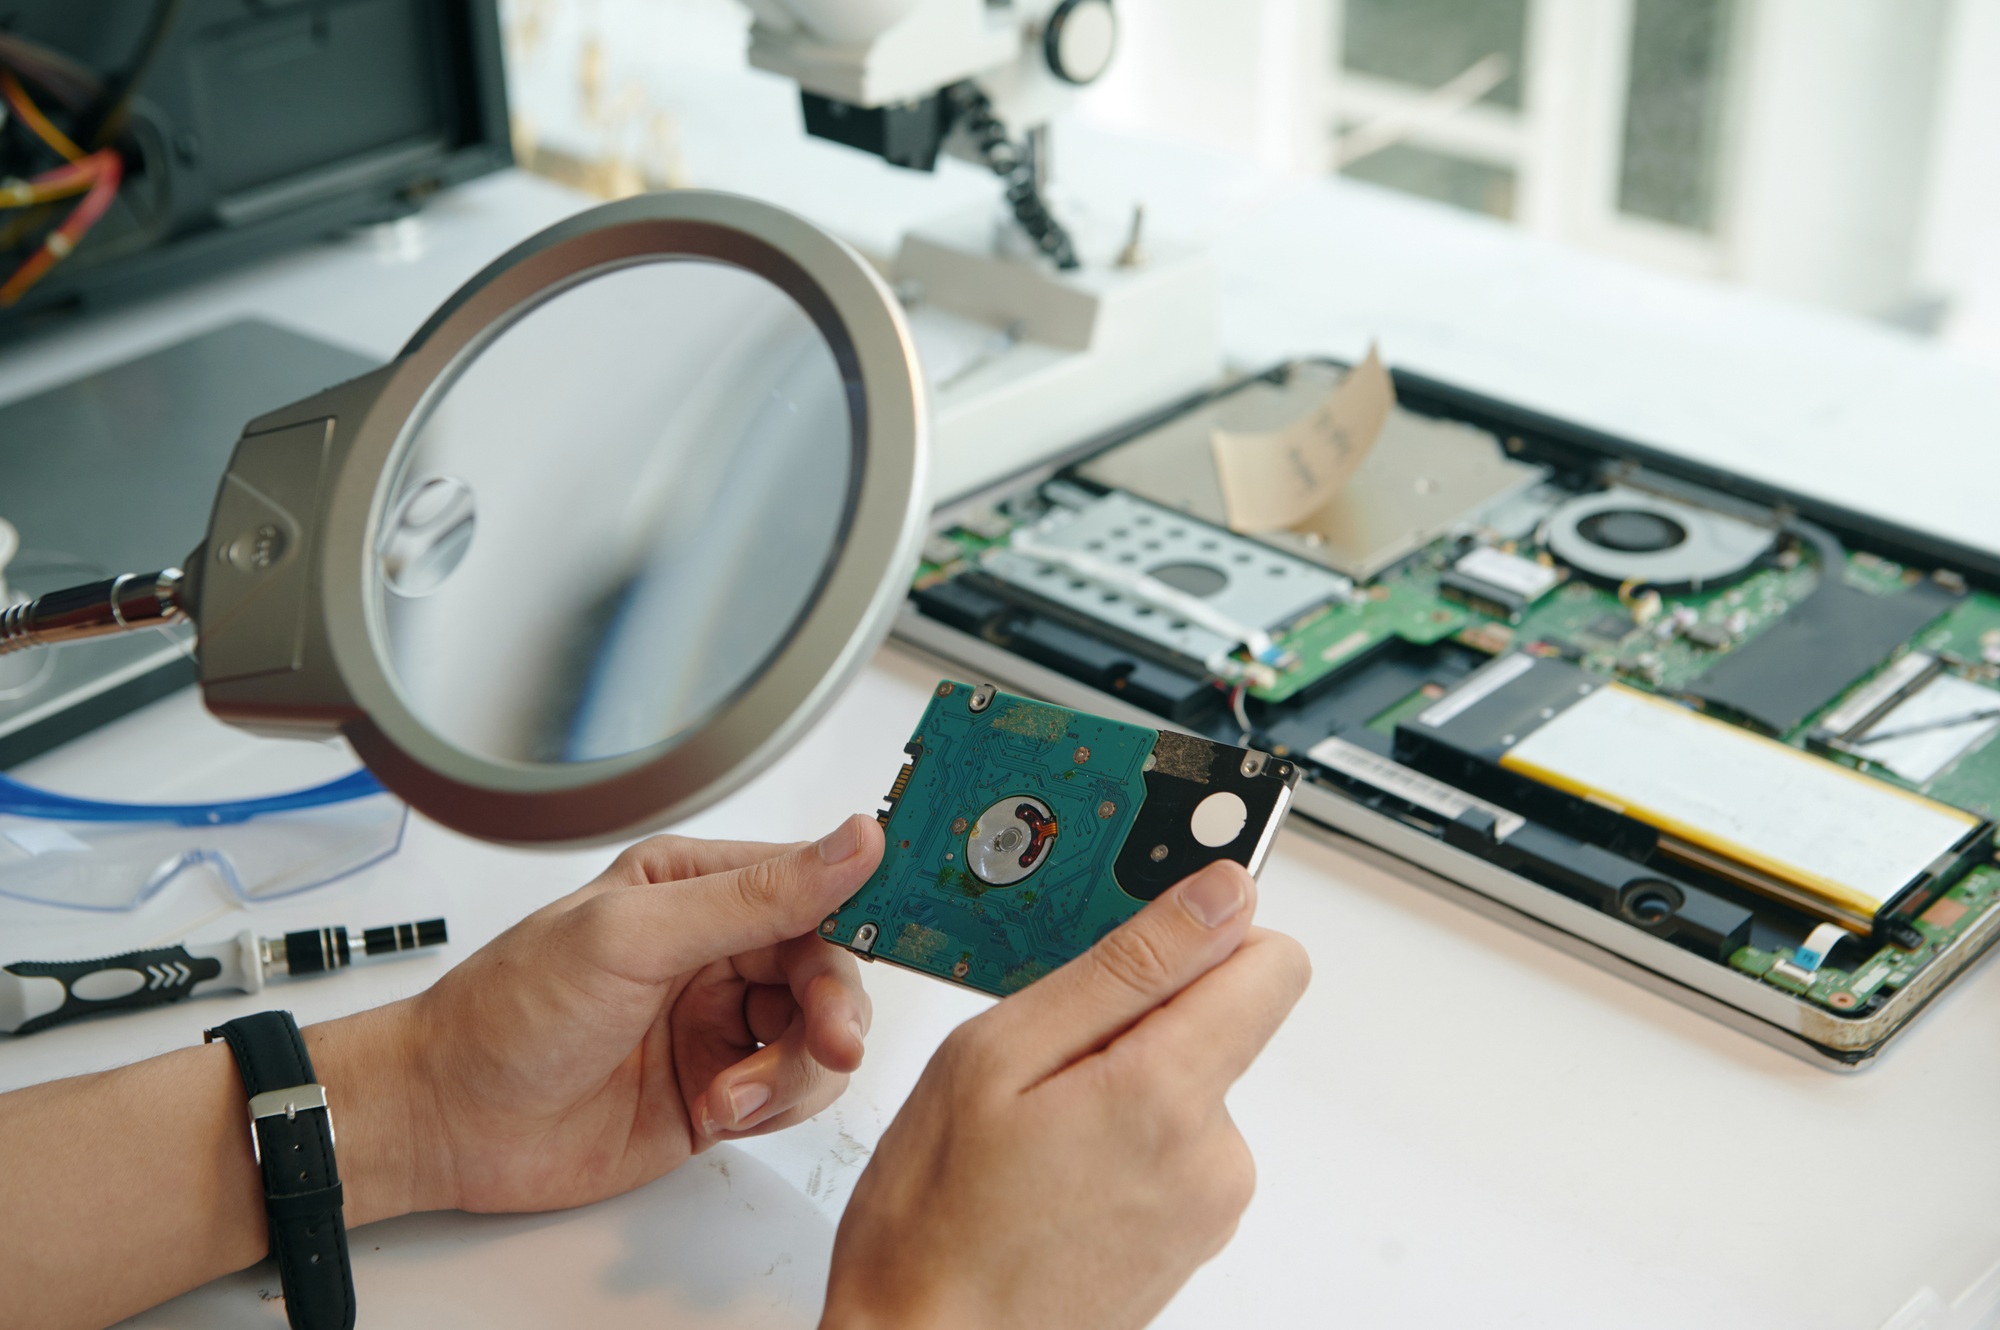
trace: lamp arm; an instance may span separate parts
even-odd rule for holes
[[[169,625],[190,617],[190,589],[181,568],[169,568],[145,574],[123,574],[98,582],[57,590],[0,610],[0,655],[31,648]]]

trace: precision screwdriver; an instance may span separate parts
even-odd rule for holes
[[[99,1011],[135,1009],[177,1002],[194,995],[229,990],[255,993],[264,988],[267,977],[279,970],[291,977],[338,971],[351,964],[352,950],[348,929],[339,926],[288,933],[278,938],[264,938],[249,930],[214,942],[139,950],[104,958],[54,962],[22,961],[0,967],[0,1033],[22,1035]],[[366,929],[361,935],[364,955],[377,956],[444,944],[447,940],[446,922],[442,918]]]

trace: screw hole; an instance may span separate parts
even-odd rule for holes
[[[1620,906],[1627,917],[1643,926],[1656,926],[1670,918],[1681,908],[1681,894],[1668,883],[1655,880],[1642,880],[1627,887]]]

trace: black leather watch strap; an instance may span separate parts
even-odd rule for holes
[[[232,1021],[204,1033],[206,1041],[225,1040],[234,1055],[250,1100],[252,1145],[261,1168],[270,1232],[271,1255],[277,1260],[288,1319],[293,1330],[353,1330],[356,1309],[330,1115],[296,1024],[289,1012],[270,1011]]]

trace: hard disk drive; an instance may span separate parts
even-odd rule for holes
[[[1231,859],[1255,874],[1261,867],[1300,776],[1296,763],[1192,735],[1109,719],[946,679],[935,690],[881,814],[887,843],[883,860],[868,882],[821,926],[821,935],[870,959],[886,960],[997,995],[1007,994],[1072,959],[1172,885],[1212,861]]]

